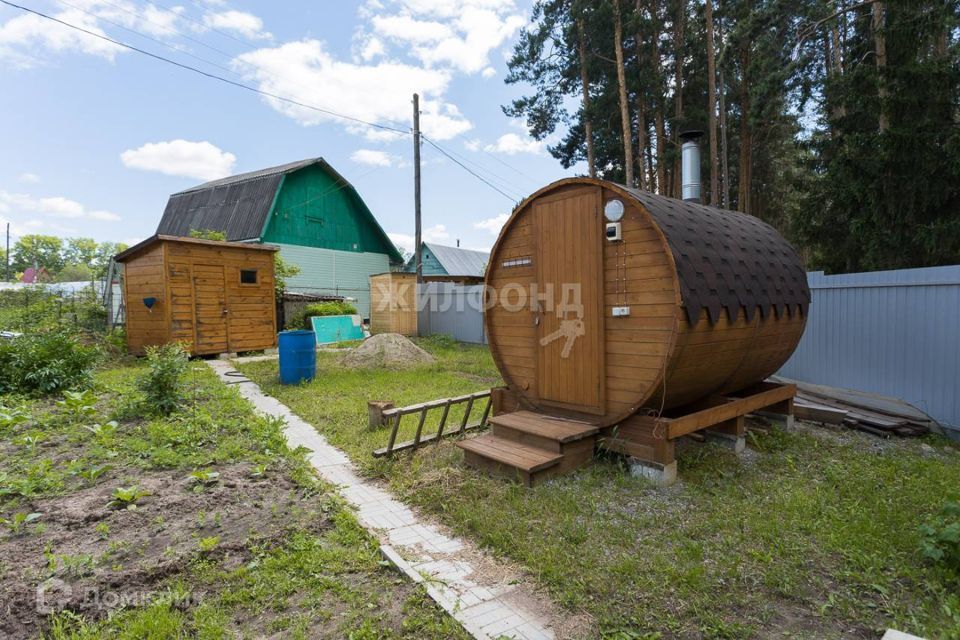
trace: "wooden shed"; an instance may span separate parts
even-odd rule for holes
[[[801,258],[776,230],[755,217],[660,196],[595,179],[573,178],[550,184],[521,203],[507,221],[493,249],[486,275],[489,305],[484,318],[491,352],[508,388],[499,393],[493,433],[462,443],[468,462],[490,469],[518,473],[529,482],[589,461],[595,440],[661,469],[674,465],[674,439],[701,429],[742,442],[744,414],[763,408],[791,413],[794,388],[762,382],[789,358],[803,333],[810,296]]]
[[[371,296],[370,313],[370,330],[372,334],[385,333],[397,333],[408,336],[414,336],[418,334],[417,313],[417,291],[416,274],[405,272],[388,272],[370,276],[370,292]]]
[[[132,354],[142,354],[147,346],[176,341],[185,342],[194,355],[257,350],[276,346],[276,308],[274,288],[274,253],[278,248],[268,245],[214,241],[185,237],[155,235],[117,255],[114,260],[124,264],[124,292],[128,349]]]

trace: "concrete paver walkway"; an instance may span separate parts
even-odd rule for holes
[[[290,448],[302,446],[312,451],[308,458],[322,477],[338,487],[342,496],[357,508],[359,522],[381,540],[383,554],[415,581],[425,583],[428,594],[477,639],[506,637],[530,640],[540,640],[565,636],[567,627],[580,625],[564,618],[553,603],[532,589],[517,571],[486,554],[468,541],[446,535],[434,524],[425,521],[408,507],[371,482],[359,477],[347,455],[327,442],[325,438],[278,400],[263,393],[259,386],[246,378],[228,362],[211,359],[208,364],[225,383],[237,386],[239,391],[259,412],[286,420],[285,435]]]

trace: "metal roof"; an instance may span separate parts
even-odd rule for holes
[[[352,185],[321,157],[301,160],[208,182],[171,195],[157,229],[159,235],[188,236],[191,230],[212,230],[224,232],[228,241],[258,240],[263,232],[284,176],[317,163],[355,196],[360,207],[381,235],[389,251],[391,261],[397,263],[403,261],[400,254]]]
[[[458,276],[483,277],[490,254],[486,252],[447,246],[429,242],[423,242],[423,246],[431,252],[449,276]]]
[[[185,193],[244,182],[279,175],[284,175],[318,162],[322,162],[323,158],[317,157],[292,162],[249,172],[234,175],[211,181],[195,186],[172,195],[180,195]]]
[[[768,311],[793,313],[799,310],[805,314],[811,298],[803,262],[792,246],[771,226],[754,216],[666,197],[617,185],[629,193],[647,209],[663,232],[672,251],[680,283],[682,299],[689,321],[695,322],[703,308],[707,309],[711,322],[717,322],[723,309],[734,319],[742,306],[749,321],[758,309],[763,317]]]

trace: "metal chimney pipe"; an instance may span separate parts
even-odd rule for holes
[[[682,196],[683,201],[701,202],[701,162],[700,149],[698,140],[704,133],[699,130],[689,130],[680,133],[679,136],[682,141],[682,172],[681,176]]]

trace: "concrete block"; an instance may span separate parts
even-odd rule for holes
[[[641,477],[661,487],[669,486],[675,483],[677,479],[677,463],[674,461],[666,465],[630,457],[628,461],[630,472],[634,477]]]
[[[232,360],[238,358],[237,353],[233,352],[226,352],[218,355],[219,360]]]
[[[707,430],[702,432],[708,442],[727,448],[737,454],[743,452],[746,446],[744,436],[739,436]]]
[[[888,629],[881,640],[924,640],[923,638],[902,632],[892,629]]]

